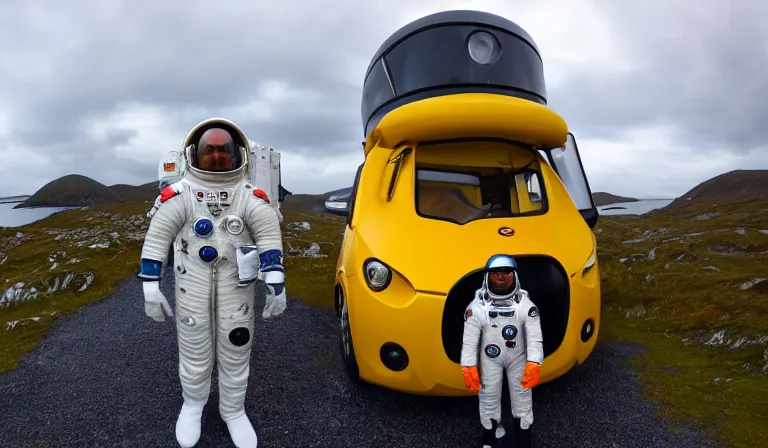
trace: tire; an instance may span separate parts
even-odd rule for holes
[[[341,328],[340,339],[340,350],[343,368],[350,380],[354,383],[360,383],[359,369],[357,364],[352,340],[351,329],[348,314],[347,303],[343,291],[339,287],[338,298],[341,306],[340,319]]]

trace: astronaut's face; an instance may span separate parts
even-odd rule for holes
[[[495,291],[505,291],[512,287],[514,283],[515,275],[514,271],[509,271],[505,272],[491,272],[488,278],[492,288]]]
[[[205,132],[200,139],[197,151],[198,168],[205,171],[220,172],[230,171],[234,169],[235,157],[235,146],[233,138],[228,132],[223,129],[215,128]]]

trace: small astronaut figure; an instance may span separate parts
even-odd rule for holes
[[[538,309],[529,297],[528,292],[522,289],[517,273],[517,264],[512,257],[501,254],[491,256],[486,264],[483,285],[476,291],[474,299],[466,308],[461,359],[462,370],[466,387],[478,392],[480,421],[482,426],[482,448],[499,448],[499,440],[505,433],[501,420],[501,395],[504,370],[507,374],[513,420],[513,437],[516,448],[531,447],[531,427],[533,423],[532,390],[539,382],[540,368],[544,358],[542,334]]]
[[[200,123],[191,130],[184,143],[184,173],[180,180],[165,187],[153,211],[141,254],[139,277],[143,280],[145,314],[158,322],[165,321],[165,314],[175,317],[179,354],[179,373],[183,402],[176,424],[176,439],[181,447],[192,447],[200,440],[203,409],[209,398],[213,365],[218,366],[219,412],[227,427],[231,438],[237,448],[256,448],[258,438],[245,409],[254,325],[255,280],[262,274],[269,290],[261,317],[268,318],[281,314],[286,307],[285,277],[281,228],[278,217],[265,195],[248,181],[252,164],[247,137],[235,124],[225,119],[213,118]],[[168,260],[169,246],[173,254],[172,268],[175,275],[175,314],[158,286]]]

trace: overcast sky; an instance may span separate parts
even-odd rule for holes
[[[768,168],[768,29],[764,24],[768,8],[758,0],[568,0],[554,1],[248,0],[213,2],[209,0],[154,0],[150,2],[107,0],[2,0],[0,7],[0,155],[0,196],[30,194],[57,177],[78,172],[107,185],[119,183],[140,184],[157,179],[158,158],[170,148],[179,147],[188,130],[198,121],[213,116],[226,116],[242,126],[250,138],[282,152],[283,185],[295,193],[320,193],[351,185],[356,167],[362,160],[360,102],[362,82],[368,63],[380,44],[401,26],[424,15],[446,9],[479,9],[499,14],[519,24],[531,34],[542,52],[550,106],[565,118],[576,136],[592,190],[637,197],[676,197],[708,178],[733,169]]]

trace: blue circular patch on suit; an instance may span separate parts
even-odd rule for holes
[[[485,348],[484,350],[486,355],[490,358],[495,358],[499,356],[501,352],[501,350],[499,346],[495,344],[488,344]]]
[[[203,237],[208,236],[213,230],[213,224],[211,220],[205,217],[201,217],[196,219],[193,225],[193,229],[196,235]]]
[[[202,260],[206,262],[211,262],[217,258],[218,254],[217,250],[211,246],[202,246],[199,251],[199,255]]]
[[[506,325],[502,330],[502,335],[505,340],[511,340],[515,338],[518,332],[518,330],[515,326],[511,325]]]

